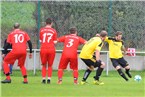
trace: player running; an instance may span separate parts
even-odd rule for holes
[[[46,26],[40,29],[40,44],[41,42],[40,54],[42,65],[42,83],[46,83],[46,72],[48,75],[47,83],[50,84],[51,80],[52,72],[52,67],[55,56],[55,46],[54,41],[58,40],[57,39],[57,33],[55,29],[53,27],[52,29],[53,22],[51,18],[47,18],[49,19],[46,19]],[[47,72],[48,70],[48,74]]]
[[[114,38],[110,38],[106,37],[105,41],[108,42],[109,46],[109,56],[112,63],[115,69],[118,71],[119,75],[127,81],[128,81],[128,79],[122,71],[120,66],[121,66],[126,69],[125,70],[125,71],[129,78],[133,78],[132,77],[129,71],[130,71],[130,67],[128,63],[127,62],[123,57],[122,51],[124,51],[124,55],[126,53],[124,45],[122,38],[122,33],[121,31],[117,31]]]
[[[19,29],[20,25],[19,23],[15,23],[14,25],[14,29],[8,36],[6,46],[4,48],[4,54],[6,54],[7,49],[10,44],[12,44],[12,50],[8,53],[4,59],[3,64],[4,72],[6,76],[6,79],[0,82],[3,83],[11,83],[11,79],[10,74],[9,64],[14,64],[15,60],[19,59],[18,60],[18,66],[19,66],[22,73],[24,79],[23,83],[26,84],[28,83],[27,76],[27,72],[25,66],[24,67],[26,57],[27,51],[26,52],[27,46],[26,44],[27,42],[30,50],[30,53],[29,58],[33,57],[32,56],[32,44],[30,40],[30,38],[27,33]]]
[[[103,70],[105,66],[105,63],[100,60],[100,51],[103,45],[103,41],[104,41],[107,35],[107,32],[103,30],[102,32],[101,30],[100,36],[91,38],[83,47],[80,54],[80,57],[84,63],[88,66],[88,68],[85,72],[83,78],[81,82],[82,85],[87,83],[86,81],[88,77],[94,68],[98,67],[96,71],[96,75],[94,77],[94,84],[99,85],[103,85],[104,83],[99,80],[100,77]],[[95,51],[95,56],[96,56],[94,59],[93,55]]]
[[[86,42],[86,40],[78,36],[77,35],[77,29],[75,27],[71,27],[73,28],[70,28],[69,33],[70,31],[70,35],[66,35],[59,38],[58,37],[58,42],[63,42],[64,44],[64,46],[60,61],[58,69],[58,84],[62,84],[63,71],[67,68],[68,63],[70,63],[70,68],[73,70],[74,84],[78,84],[78,74],[79,76],[78,69],[78,63],[77,50],[79,45],[81,44],[85,44]]]

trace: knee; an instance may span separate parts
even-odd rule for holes
[[[91,71],[95,70],[94,69],[94,66],[90,66],[88,69]]]
[[[48,65],[48,68],[52,68],[52,65]]]
[[[118,70],[122,68],[120,66],[116,66],[115,69]]]
[[[130,66],[129,65],[124,68],[126,69],[130,69]]]

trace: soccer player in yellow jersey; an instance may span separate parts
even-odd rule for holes
[[[129,71],[130,71],[130,67],[128,63],[127,62],[123,57],[122,51],[124,51],[124,55],[126,53],[125,50],[124,45],[122,39],[122,33],[121,31],[117,31],[114,38],[110,38],[106,37],[105,41],[108,42],[109,46],[109,56],[114,67],[118,72],[121,77],[123,77],[127,82],[128,80],[128,79],[123,72],[122,73],[121,67],[125,68],[125,71],[129,78],[130,78],[132,77]]]
[[[85,72],[83,78],[81,82],[82,85],[87,83],[86,81],[88,77],[94,68],[98,67],[96,71],[96,75],[94,77],[95,81],[94,79],[94,84],[99,85],[105,84],[103,82],[99,81],[99,79],[103,70],[105,66],[105,63],[100,60],[100,51],[103,45],[103,41],[104,41],[107,35],[107,33],[104,29],[102,32],[101,30],[100,36],[91,38],[83,47],[80,53],[80,57],[84,63],[88,66],[88,68]],[[96,56],[95,58],[93,57],[94,53],[95,51],[95,56]]]

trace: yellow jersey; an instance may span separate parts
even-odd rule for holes
[[[116,59],[121,58],[123,57],[122,50],[121,49],[123,45],[123,41],[118,41],[110,39],[107,37],[106,37],[105,41],[108,42],[109,46],[109,57],[112,58]]]
[[[85,59],[91,59],[92,58],[95,51],[98,50],[100,51],[103,45],[103,43],[100,37],[94,37],[90,39],[83,47],[80,53],[79,57]]]

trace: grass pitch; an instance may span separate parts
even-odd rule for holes
[[[74,85],[73,83],[72,72],[70,71],[65,71],[64,74],[63,79],[63,83],[60,85],[57,84],[57,71],[54,71],[53,74],[51,84],[42,84],[41,81],[41,75],[40,71],[37,71],[37,75],[34,76],[32,71],[30,71],[28,72],[28,76],[29,84],[22,84],[23,79],[21,75],[20,71],[13,71],[13,76],[11,76],[12,80],[12,83],[10,84],[1,84],[1,97],[145,97],[145,93],[144,95],[145,89],[145,82],[144,77],[145,77],[144,73],[145,71],[132,71],[132,75],[134,76],[138,74],[142,76],[142,80],[139,82],[134,81],[134,78],[130,79],[128,82],[124,81],[124,79],[120,77],[116,71],[110,71],[108,76],[107,77],[104,71],[101,77],[101,79],[105,84],[101,86],[99,85],[94,85],[92,84],[93,80],[93,75],[95,75],[95,72],[92,72],[87,81],[88,81],[89,84],[87,85]],[[84,71],[79,71],[79,83],[83,77]],[[4,79],[5,79],[5,77],[1,72],[1,80]]]

